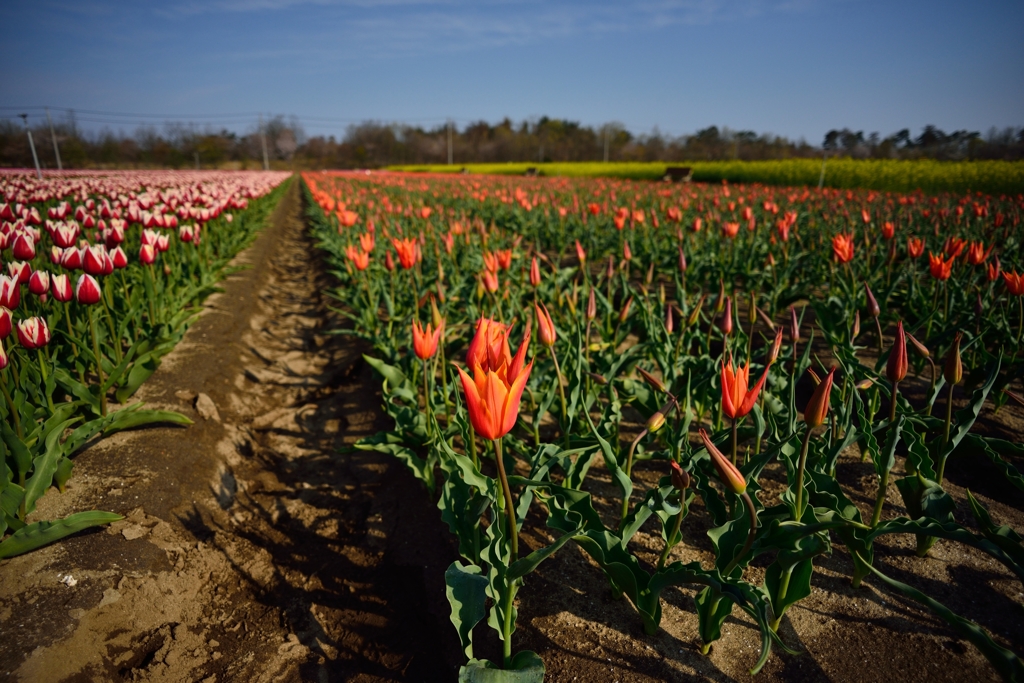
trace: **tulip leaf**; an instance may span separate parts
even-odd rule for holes
[[[90,527],[108,524],[124,518],[114,513],[98,511],[89,511],[73,514],[61,520],[36,522],[20,528],[0,543],[0,559],[15,556],[33,550]]]
[[[545,668],[542,659],[535,653],[531,651],[522,651],[513,656],[508,668],[500,669],[490,661],[473,659],[460,669],[458,681],[462,683],[543,683],[545,672]]]
[[[457,561],[451,564],[445,573],[446,592],[451,608],[451,620],[459,635],[464,652],[468,659],[473,659],[473,629],[486,615],[486,589],[489,581],[481,573],[480,567],[474,564],[465,565]]]
[[[999,645],[977,624],[956,614],[942,604],[910,586],[891,578],[872,566],[868,565],[871,572],[885,584],[925,606],[942,619],[964,638],[976,646],[1002,676],[1009,681],[1024,681],[1024,664],[1018,656],[1011,651]]]

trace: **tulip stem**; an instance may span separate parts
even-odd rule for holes
[[[880,322],[880,317],[876,315],[874,318],[876,325],[878,341],[878,345],[879,357],[884,353],[883,342],[883,337],[882,330]]]
[[[739,418],[733,418],[732,423],[732,448],[731,461],[734,466],[737,464],[738,448],[738,426]]]
[[[648,433],[648,429],[644,428],[637,436],[631,444],[628,452],[626,464],[624,469],[627,479],[631,477],[631,472],[635,449],[640,440]],[[628,514],[629,504],[629,494],[624,491],[621,511],[620,524],[620,529],[624,526],[625,520]]]
[[[429,440],[432,435],[432,420],[431,418],[432,412],[430,396],[427,363],[427,359],[422,359],[423,381],[423,390],[426,418],[426,433]]]
[[[47,382],[48,376],[46,368],[46,359],[44,356],[43,347],[37,348],[38,360],[41,373],[43,388],[44,392],[46,395],[47,405],[52,415],[55,410],[50,392],[46,391],[45,386]]]
[[[96,370],[97,374],[101,417],[107,416],[107,408],[106,393],[103,387],[104,381],[103,371],[95,322],[92,306],[87,306],[91,333],[93,344],[93,350],[96,363]]]
[[[801,454],[799,459],[797,472],[795,496],[796,521],[801,521],[803,514],[803,495],[804,491],[803,482],[810,438],[812,433],[812,430],[809,425],[803,440]]]
[[[950,384],[947,395],[943,442],[944,448],[948,446],[952,417],[954,384]],[[943,457],[938,464],[938,469],[936,482],[941,485],[944,475],[944,471],[947,458]]]
[[[507,476],[503,459],[502,440],[500,438],[493,441],[495,448],[495,456],[496,460],[505,503],[506,513],[508,524],[508,530],[511,546],[511,558],[510,565],[515,562],[518,557],[518,531],[516,521],[516,515],[512,495]]]
[[[745,490],[741,495],[747,509],[750,523],[750,527],[746,541],[740,553],[733,558],[722,573],[723,577],[728,577],[744,555],[751,549],[756,533],[757,526],[756,511],[753,502],[748,494]]]
[[[682,520],[686,510],[686,491],[680,491],[680,511],[675,517],[671,532],[668,536],[657,566],[658,571],[663,569],[671,551],[678,543]]]
[[[563,432],[564,447],[568,450],[570,434],[568,429],[567,408],[567,404],[564,391],[563,382],[563,378],[554,348],[550,345],[549,351],[555,367],[556,373],[556,380],[559,392],[561,413],[561,425]]]
[[[2,383],[0,381],[0,388],[2,388],[4,397],[6,401],[14,423],[16,433],[19,439],[23,438],[23,432],[19,416],[7,387],[7,382],[6,373],[5,371]]]

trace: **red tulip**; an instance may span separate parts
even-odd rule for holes
[[[727,296],[725,299],[725,304],[723,314],[718,324],[718,326],[724,336],[728,336],[733,331],[733,321],[731,297]]]
[[[38,349],[48,344],[51,338],[50,332],[44,319],[39,317],[33,317],[17,322],[17,334],[20,344],[27,349]]]
[[[12,330],[13,322],[11,311],[4,307],[0,306],[0,340],[6,339]]]
[[[702,228],[702,219],[698,217],[699,218],[695,218],[692,224],[692,228],[691,228],[693,232],[699,232]]]
[[[986,252],[983,242],[971,242],[968,251],[967,259],[970,264],[976,266],[985,262],[995,246],[990,247]]]
[[[30,277],[29,282],[29,291],[33,294],[39,296],[47,294],[50,288],[50,274],[45,271],[34,271]]]
[[[114,268],[119,269],[127,267],[128,261],[126,254],[120,246],[116,246],[109,254],[111,262]]]
[[[541,278],[538,260],[537,257],[533,257],[531,262],[530,275],[530,282],[533,287],[537,287],[541,282]]]
[[[0,274],[0,306],[6,309],[13,310],[17,308],[20,302],[20,286],[17,277],[8,277]]]
[[[486,269],[481,275],[483,284],[486,290],[491,293],[495,293],[499,288],[499,281],[497,273]]]
[[[12,247],[12,252],[15,259],[26,261],[33,259],[36,253],[35,244],[31,236],[25,233],[19,233],[14,239]]]
[[[739,222],[724,222],[722,228],[725,235],[730,238],[734,238],[738,234],[740,226]]]
[[[106,248],[102,245],[95,245],[87,247],[83,250],[82,261],[83,268],[87,274],[95,276],[104,274],[106,262]]]
[[[1001,265],[997,256],[993,261],[994,262],[988,264],[987,269],[987,280],[990,282],[995,281],[999,277],[1001,269]]]
[[[392,241],[403,269],[411,269],[417,262],[418,251],[415,238],[402,239],[393,238]]]
[[[925,245],[923,240],[919,238],[909,238],[907,242],[907,247],[908,255],[912,258],[918,258],[922,256],[924,252]]]
[[[868,284],[865,281],[864,285],[867,299],[868,309],[868,313],[873,317],[877,318],[880,314],[880,308]]]
[[[503,361],[497,367],[480,365],[471,366],[473,377],[458,367],[462,382],[471,423],[478,434],[491,440],[500,439],[513,428],[518,417],[520,401],[532,368],[533,362],[523,366],[528,341],[527,337],[511,363]],[[483,319],[478,324],[477,340],[481,330],[480,324],[486,322],[492,326],[504,327],[499,323]],[[507,349],[507,330],[502,330],[502,342]]]
[[[12,262],[7,264],[10,277],[16,279],[19,284],[27,284],[33,271],[29,262]]]
[[[689,487],[691,479],[689,474],[675,461],[670,461],[671,475],[672,482],[675,488],[680,491],[684,491]]]
[[[75,298],[79,304],[88,305],[92,305],[98,303],[101,297],[101,290],[99,285],[92,275],[84,274],[80,276],[75,288]]]
[[[713,464],[717,471],[723,483],[727,485],[735,494],[742,495],[746,490],[746,483],[745,479],[738,469],[729,461],[713,443],[705,430],[701,428],[698,433],[706,448]]]
[[[723,413],[730,418],[735,419],[742,418],[750,412],[766,380],[768,372],[767,365],[761,377],[753,388],[748,391],[749,375],[749,363],[737,369],[730,358],[728,365],[723,361],[721,376],[722,400]]]
[[[156,261],[156,251],[154,245],[150,244],[143,244],[140,249],[139,259],[142,264],[151,265]]]
[[[893,239],[895,231],[895,223],[887,221],[883,222],[881,230],[884,238],[887,240]]]
[[[581,267],[585,264],[587,256],[586,252],[578,240],[575,241],[575,247],[579,263]]]
[[[72,297],[72,290],[70,278],[67,274],[52,275],[50,285],[52,294],[57,301],[62,302],[68,302]]]
[[[441,335],[443,331],[443,323],[439,325],[434,329],[432,323],[427,324],[425,329],[421,327],[418,320],[414,320],[412,331],[414,352],[422,361],[432,357],[436,352]]]

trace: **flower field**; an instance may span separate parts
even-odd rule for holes
[[[953,192],[957,193],[980,192],[988,194],[1019,194],[1024,191],[1024,163],[1003,161],[981,161],[959,162],[927,160],[865,160],[838,158],[827,160],[824,181],[826,187],[845,189],[867,189],[896,192],[912,192],[919,190],[931,193]],[[559,162],[553,163],[508,163],[453,165],[419,165],[393,166],[391,170],[411,172],[448,173],[459,172],[464,168],[470,173],[509,175],[523,175],[528,168],[535,168],[539,174],[550,176],[581,177],[609,177],[625,179],[661,180],[665,175],[668,164],[661,162]],[[680,162],[670,165],[691,167],[694,182],[712,182],[757,183],[786,186],[817,186],[821,178],[822,164],[820,159],[786,159],[769,161],[704,161]]]
[[[969,491],[956,498],[947,489],[947,464],[970,459],[990,464],[1021,501],[1024,434],[994,426],[1009,402],[1020,403],[1024,366],[1024,251],[1020,226],[1024,205],[1020,189],[932,194],[749,185],[674,185],[591,178],[519,178],[449,174],[305,173],[309,222],[337,280],[333,295],[348,324],[338,332],[361,338],[380,383],[391,428],[361,440],[356,448],[394,456],[422,482],[454,537],[460,557],[444,573],[452,623],[466,658],[460,681],[541,681],[546,667],[540,655],[516,647],[517,599],[535,587],[529,575],[568,544],[582,548],[613,593],[633,605],[636,622],[652,637],[661,628],[663,595],[671,588],[691,593],[699,627],[692,637],[706,655],[731,615],[742,615],[761,635],[755,674],[776,651],[798,652],[780,629],[790,609],[815,592],[815,565],[836,552],[848,555],[852,586],[867,582],[924,607],[980,652],[1005,680],[1024,680],[1024,665],[1009,644],[928,594],[883,571],[884,537],[909,538],[918,563],[942,545],[960,545],[984,556],[1006,576],[1005,610],[1018,609],[1024,554],[1021,537]],[[681,561],[696,512],[711,519],[709,561]],[[859,500],[844,474],[862,465],[870,470],[871,501]],[[484,628],[496,632],[502,652],[488,659],[478,651]],[[83,342],[81,372],[94,374]],[[637,542],[644,535],[657,539],[655,552]],[[69,338],[84,337],[87,315]]]
[[[75,453],[105,435],[151,423],[189,424],[187,417],[172,411],[144,409],[141,403],[128,403],[134,393],[155,371],[162,357],[180,340],[234,255],[255,237],[287,174],[195,172],[50,172],[41,180],[23,172],[0,173],[0,248],[3,272],[0,276],[0,405],[0,559],[21,554],[91,526],[117,521],[121,516],[96,510],[77,512],[59,520],[26,522],[41,497],[54,486],[63,491],[73,472]]]

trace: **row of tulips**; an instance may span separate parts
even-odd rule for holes
[[[351,330],[372,349],[364,357],[383,378],[384,407],[395,426],[358,444],[399,458],[434,494],[462,555],[445,573],[452,617],[467,658],[461,680],[542,680],[544,664],[533,652],[513,650],[517,596],[526,575],[568,542],[576,543],[601,567],[614,593],[630,600],[649,634],[660,628],[662,592],[674,586],[694,590],[701,648],[707,653],[736,607],[749,615],[761,632],[761,651],[751,670],[759,671],[775,646],[793,653],[779,636],[779,626],[791,606],[811,594],[814,562],[840,544],[850,556],[855,587],[868,577],[927,606],[980,649],[1006,679],[1024,679],[1020,658],[983,629],[875,566],[878,537],[912,533],[923,556],[936,541],[963,543],[996,559],[1018,578],[1024,578],[1024,547],[1015,531],[996,524],[977,498],[967,494],[973,520],[957,519],[957,503],[943,487],[945,465],[951,457],[988,457],[1020,491],[1024,481],[1012,461],[1024,457],[1024,446],[972,432],[980,412],[1008,401],[1024,370],[1019,357],[1020,297],[1008,280],[988,276],[984,261],[1013,274],[1020,270],[1022,197],[940,197],[729,186],[683,187],[621,182],[306,173],[310,221],[339,278],[336,295],[350,318]],[[873,463],[878,483],[874,509],[861,511],[837,480],[837,471],[862,459]],[[681,562],[683,530],[697,497],[715,553],[709,562]],[[896,241],[900,232],[953,262],[950,278],[935,277]],[[530,511],[537,511],[556,535],[548,546],[524,547],[519,535]],[[474,629],[484,618],[503,644],[501,660],[491,662],[474,652]],[[663,540],[658,563],[646,562],[635,541],[641,528]],[[594,493],[593,468],[603,469],[619,493],[618,501]],[[963,261],[957,240],[988,244],[977,264]],[[771,496],[760,487],[766,471],[785,478],[785,491]],[[748,567],[761,555],[771,559],[761,581],[754,583]],[[896,460],[902,457],[905,474],[889,487]],[[742,230],[723,227],[732,215],[744,222]],[[861,329],[862,315],[874,319],[874,329]]]
[[[0,415],[0,558],[20,554],[85,528],[119,519],[117,515],[98,511],[79,512],[57,521],[29,521],[39,498],[54,485],[63,490],[73,470],[74,454],[97,437],[152,422],[189,423],[186,417],[174,412],[142,409],[141,402],[111,410],[111,401],[124,405],[179,339],[235,253],[253,238],[277,195],[271,192],[287,177],[282,174],[185,174],[149,172],[101,174],[97,177],[69,174],[47,174],[41,181],[27,175],[0,174],[0,260],[6,274],[0,274]]]

